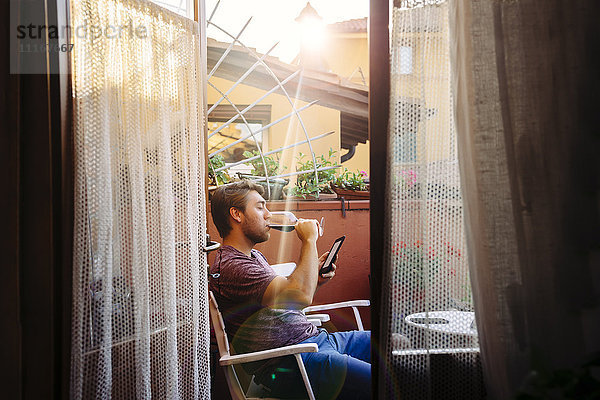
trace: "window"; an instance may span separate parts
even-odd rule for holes
[[[405,75],[413,73],[413,51],[412,47],[408,46],[400,46],[391,49],[394,62],[392,62],[393,71],[391,72],[394,74],[398,74]]]
[[[186,17],[194,20],[194,4],[192,0],[150,0],[154,3],[178,14]]]
[[[238,113],[232,105],[217,105],[208,116],[208,132],[209,136],[208,145],[208,153],[211,154],[217,151],[226,148],[220,153],[226,163],[230,163],[241,161],[244,157],[243,152],[257,150],[257,144],[261,149],[266,148],[267,130],[263,130],[265,126],[269,124],[271,117],[271,105],[257,105],[243,114],[247,122],[247,125],[241,117],[229,122]],[[242,110],[248,105],[236,105],[237,109]],[[255,133],[256,142],[252,137],[251,133]],[[212,106],[213,105],[209,105],[209,110]]]

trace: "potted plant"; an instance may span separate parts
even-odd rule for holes
[[[223,155],[218,154],[209,159],[209,169],[208,173],[209,181],[209,190],[213,187],[216,188],[216,186],[225,184],[231,182],[231,178],[225,170],[214,172],[218,169],[225,166]]]
[[[369,199],[369,191],[368,176],[365,171],[350,172],[347,168],[331,182],[331,189],[337,194],[339,198],[343,197],[347,199]]]
[[[400,196],[405,200],[415,200],[421,198],[421,185],[418,181],[417,172],[413,169],[394,169],[393,177],[394,175],[393,183]]]
[[[398,242],[392,247],[393,267],[393,278],[394,290],[399,298],[401,303],[402,315],[399,316],[395,324],[402,324],[404,316],[417,312],[421,312],[426,310],[426,301],[425,303],[426,291],[430,278],[435,275],[437,271],[441,266],[441,260],[431,248],[425,250],[422,242],[418,240],[413,243]]]
[[[227,184],[233,180],[228,173],[224,170],[218,172],[214,172],[218,169],[225,166],[224,158],[219,154],[218,154],[213,157],[209,159],[208,182],[208,188],[209,200],[212,196],[212,193],[216,190],[219,185]]]
[[[307,200],[316,200],[323,198],[322,194],[334,194],[329,183],[334,179],[336,170],[333,168],[331,169],[317,172],[318,184],[315,178],[315,174],[308,172],[297,176],[297,180],[294,186],[287,193],[288,196],[293,196]],[[296,171],[314,171],[316,169],[327,167],[332,167],[336,165],[335,158],[336,151],[330,148],[327,159],[324,155],[315,156],[316,166],[312,158],[307,155],[300,152],[296,158],[297,162]]]
[[[254,180],[265,188],[265,196],[270,193],[268,200],[278,200],[282,199],[283,188],[289,183],[289,179],[275,178],[270,178],[279,175],[288,167],[282,166],[278,154],[274,157],[263,155],[263,158],[258,157],[248,162],[253,166],[250,175],[238,174],[241,178],[245,178]],[[244,157],[249,158],[260,156],[260,152],[256,150],[250,151],[246,151],[243,153]],[[265,170],[269,177],[269,182],[267,187],[267,180],[260,180],[266,176]]]

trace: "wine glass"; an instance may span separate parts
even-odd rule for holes
[[[272,229],[278,230],[284,232],[290,232],[295,229],[295,225],[298,220],[296,216],[292,212],[286,211],[271,211],[271,220],[268,226]],[[319,236],[322,236],[324,231],[324,217],[322,217],[319,223]]]
[[[271,211],[271,220],[268,226],[273,229],[285,232],[292,232],[295,228],[295,224],[298,220],[295,215],[291,212],[287,211]]]

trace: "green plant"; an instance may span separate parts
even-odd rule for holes
[[[318,185],[315,178],[315,174],[310,172],[298,175],[295,185],[288,194],[304,198],[308,196],[317,197],[319,193],[333,193],[328,183],[335,178],[336,168],[317,172]],[[330,148],[326,159],[324,155],[315,156],[316,166],[312,158],[307,155],[300,152],[296,158],[297,162],[296,171],[313,171],[320,168],[332,167],[336,165],[334,156],[337,152]]]
[[[364,191],[368,190],[368,185],[366,181],[369,177],[365,171],[350,172],[346,167],[344,172],[339,175],[332,181],[333,185],[342,189],[352,190],[359,191]]]
[[[231,177],[227,174],[226,170],[215,172],[218,169],[225,166],[223,155],[218,154],[209,159],[209,172],[208,172],[210,184],[213,185],[220,185],[225,184],[231,181]]]
[[[395,244],[392,251],[397,263],[396,271],[400,279],[414,287],[423,289],[426,281],[435,276],[446,279],[451,282],[460,287],[457,300],[466,307],[472,306],[472,298],[469,277],[456,270],[457,263],[459,265],[463,259],[460,249],[456,248],[449,243],[445,243],[445,249],[439,248],[436,250],[430,245],[426,250],[422,241],[418,240],[411,245],[401,241]]]
[[[265,162],[267,172],[269,177],[274,176],[280,175],[287,167],[280,164],[280,160],[279,155],[272,157],[264,155],[263,157]],[[265,176],[265,169],[263,161],[260,157],[250,161],[252,168],[251,175],[258,176]],[[252,151],[244,151],[243,156],[247,158],[255,157],[260,155],[260,151],[254,150]]]

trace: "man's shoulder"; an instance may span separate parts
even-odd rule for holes
[[[251,252],[252,254],[255,258],[265,260],[263,261],[267,262],[266,258],[260,251],[256,249],[252,249]]]
[[[245,269],[255,267],[263,268],[267,265],[269,265],[264,256],[257,250],[252,249],[252,257],[249,257],[245,254],[231,246],[223,246],[220,250],[220,254],[216,255],[213,265],[220,264],[222,267],[225,266],[235,269],[240,268],[240,267]]]
[[[242,252],[234,247],[230,245],[222,245],[220,249],[217,251],[219,251],[219,255],[224,258],[244,258],[248,259],[248,257]]]
[[[210,269],[210,273],[218,274],[218,282],[220,282],[219,290],[222,294],[229,293],[225,296],[231,299],[236,298],[240,299],[246,297],[250,294],[257,297],[259,302],[266,287],[274,277],[275,273],[269,265],[257,258],[256,254],[263,256],[260,252],[256,253],[252,252],[252,258],[230,246],[223,246],[219,251]],[[216,284],[217,280],[210,283]]]

